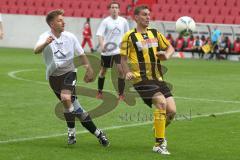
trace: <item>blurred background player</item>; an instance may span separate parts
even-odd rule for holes
[[[91,52],[94,52],[92,41],[91,42],[92,35],[90,23],[90,18],[87,18],[85,23],[84,24],[84,28],[82,34],[83,35],[82,48],[84,48],[86,43],[88,44],[91,50]]]
[[[137,26],[136,28],[131,30],[125,34],[122,41],[121,52],[121,60],[124,72],[127,80],[132,80],[135,89],[139,94],[145,103],[151,108],[153,103],[155,108],[154,115],[155,143],[153,147],[153,151],[162,154],[170,154],[167,149],[167,143],[165,137],[165,127],[170,124],[171,120],[173,119],[176,112],[176,105],[170,90],[166,83],[163,80],[161,69],[160,60],[167,60],[172,56],[174,52],[174,48],[166,38],[160,33],[155,29],[148,28],[150,20],[150,12],[147,6],[140,6],[135,8],[134,13]],[[128,66],[128,62],[130,63],[131,71]]]
[[[98,37],[101,50],[101,66],[99,74],[98,83],[98,92],[96,97],[100,99],[103,98],[103,90],[105,78],[105,74],[106,74],[108,68],[112,68],[113,64],[113,62],[116,64],[118,72],[118,88],[119,100],[123,100],[124,98],[124,86],[125,88],[124,76],[121,64],[120,63],[121,59],[120,55],[120,51],[119,47],[122,37],[129,29],[128,23],[126,19],[120,16],[119,17],[120,8],[120,4],[114,1],[109,4],[108,9],[109,7],[110,16],[106,17],[101,23],[97,31],[97,35]]]
[[[209,58],[209,59],[213,59],[215,53],[216,56],[216,59],[219,59],[219,47],[218,45],[220,44],[218,44],[220,40],[221,35],[221,31],[219,30],[217,26],[215,26],[213,32],[212,30],[211,39],[211,43],[212,49],[211,54]]]
[[[0,12],[0,39],[3,39],[3,34],[4,34],[3,30],[2,17]]]
[[[52,10],[46,17],[46,21],[49,26],[51,30],[47,31],[40,35],[39,39],[34,49],[34,54],[39,54],[43,52],[43,56],[47,67],[46,75],[52,89],[64,106],[64,116],[66,120],[68,128],[68,144],[72,144],[76,143],[75,118],[75,116],[80,120],[82,125],[90,132],[98,138],[100,143],[104,146],[108,146],[109,143],[105,135],[101,130],[97,129],[91,118],[86,111],[84,111],[82,107],[78,101],[75,92],[75,87],[76,83],[77,75],[75,67],[73,63],[73,59],[75,54],[78,56],[81,63],[86,68],[86,72],[84,78],[85,83],[93,81],[93,71],[83,50],[75,35],[71,33],[64,30],[65,24],[63,16],[64,12],[63,10]]]

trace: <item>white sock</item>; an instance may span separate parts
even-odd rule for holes
[[[94,133],[95,136],[98,137],[100,135],[101,131],[102,130],[96,129],[96,131]]]
[[[76,129],[74,128],[68,128],[68,132],[70,135],[74,134],[75,136]]]

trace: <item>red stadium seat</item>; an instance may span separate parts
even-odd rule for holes
[[[76,10],[81,8],[80,7],[81,2],[79,1],[73,1],[72,4],[72,9]]]
[[[83,17],[83,11],[78,9],[79,10],[74,10],[73,15],[73,16],[78,17]]]
[[[167,3],[166,0],[157,0],[157,4],[162,5],[162,4],[166,4]]]
[[[236,3],[236,1],[234,0],[226,0],[225,5],[229,8],[237,6]]]
[[[177,0],[166,0],[166,4],[169,5],[174,6],[177,2]]]
[[[9,13],[12,14],[18,14],[18,7],[14,6],[16,7],[10,7],[9,9]]]
[[[176,1],[178,6],[185,6],[187,4],[186,0],[178,0]],[[175,5],[176,5],[176,4],[175,3]]]
[[[226,7],[222,8],[220,10],[220,15],[225,16],[231,15],[230,14],[230,8]]]
[[[214,21],[215,17],[213,16],[206,15],[204,19],[204,22],[209,23],[214,23]]]
[[[210,9],[210,15],[214,16],[219,15],[220,11],[219,8],[215,7],[214,7]]]
[[[209,7],[203,7],[200,9],[200,13],[204,15],[209,15],[210,9]]]
[[[17,1],[17,6],[21,8],[21,7],[25,7],[26,5],[26,0],[21,0]]]
[[[10,0],[10,2],[9,0],[7,4],[9,7],[13,7],[13,8],[17,6],[17,1],[15,0]]]
[[[224,17],[224,23],[227,24],[234,24],[234,20],[235,18],[231,16],[228,16]]]
[[[101,18],[102,16],[102,12],[100,10],[97,10],[93,11],[93,17],[96,18]]]
[[[166,14],[164,13],[169,13],[170,11],[171,5],[163,5],[165,6],[161,6],[160,11],[161,13]]]
[[[19,11],[18,13],[21,14],[28,14],[28,8],[21,7],[20,6]]]
[[[205,0],[197,0],[196,3],[197,6],[200,7],[206,7],[206,5]]]
[[[198,22],[204,22],[204,16],[202,15],[195,15],[194,18],[195,21]]]
[[[222,8],[226,5],[226,0],[217,0],[216,2],[216,6],[218,6]]]
[[[230,15],[235,16],[239,16],[239,12],[240,12],[239,8],[235,7],[236,8],[231,8],[230,11]]]
[[[234,23],[239,25],[240,23],[240,17],[235,17]]]
[[[216,3],[215,4],[215,0],[206,0],[205,4],[206,2],[206,6],[211,7],[215,7]]]
[[[84,10],[83,13],[83,17],[89,18],[92,17],[92,11],[90,10]]]
[[[199,15],[200,11],[200,8],[197,6],[192,6],[190,9],[190,13],[193,15]]]
[[[160,5],[156,4],[153,4],[151,8],[151,11],[154,12],[159,12],[160,10]]]
[[[26,0],[25,4],[26,4],[27,7],[34,7],[35,4],[33,0]]]
[[[36,15],[36,9],[34,8],[28,8],[28,14],[32,15]]]
[[[80,3],[81,9],[85,9],[83,10],[88,9],[89,9],[90,3],[89,1],[81,1],[81,5]]]
[[[176,5],[174,7],[173,5],[170,9],[171,12],[169,13],[176,14],[180,13],[180,6]]]
[[[107,10],[108,8],[108,2],[101,2],[99,5],[99,9],[102,10]]]
[[[0,3],[0,7],[8,5],[8,0],[1,0]]]
[[[224,17],[219,15],[220,16],[216,16],[214,20],[214,22],[220,24],[224,23]]]
[[[37,8],[36,10],[36,14],[39,15],[46,15],[47,11],[46,8]]]
[[[35,1],[34,2],[34,6],[38,8],[43,8],[44,6],[43,5],[44,1],[42,0],[37,0]]]
[[[53,2],[49,0],[43,0],[42,5],[44,7],[49,8],[53,8]]]
[[[73,12],[75,12],[71,9],[65,9],[64,12],[64,16],[71,17],[73,16]]]
[[[190,10],[190,6],[182,6],[181,9],[181,15],[189,15],[191,13]]]
[[[95,3],[93,1],[90,5],[90,9],[93,11],[99,10],[99,3]]]
[[[195,6],[196,4],[196,0],[186,0],[186,4],[190,6]]]

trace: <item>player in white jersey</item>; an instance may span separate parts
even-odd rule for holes
[[[84,52],[77,39],[72,33],[64,31],[65,22],[63,17],[64,11],[62,10],[52,10],[46,17],[46,21],[49,26],[51,30],[44,33],[40,36],[38,41],[34,49],[34,53],[38,54],[43,52],[43,56],[45,61],[46,67],[46,75],[52,89],[64,106],[64,116],[66,120],[68,128],[68,144],[72,144],[76,143],[75,118],[76,117],[80,120],[82,125],[90,132],[98,138],[100,143],[104,146],[108,146],[109,144],[108,140],[103,132],[96,127],[91,118],[85,110],[82,107],[78,101],[75,92],[75,86],[77,77],[75,67],[73,61],[74,56],[77,55],[79,58],[81,64],[86,68],[86,72],[84,78],[85,83],[93,81],[93,71]]]
[[[120,4],[116,2],[111,2],[108,7],[110,12],[110,16],[106,17],[101,23],[97,31],[97,35],[98,37],[101,50],[101,68],[99,73],[98,84],[98,89],[97,98],[101,99],[103,96],[102,92],[104,84],[106,71],[107,71],[107,68],[112,68],[113,64],[113,62],[115,62],[117,67],[118,73],[118,85],[119,99],[122,100],[124,99],[124,93],[123,95],[125,85],[124,76],[121,64],[120,63],[121,60],[120,55],[120,51],[119,46],[121,42],[122,37],[129,29],[128,23],[126,19],[120,16],[119,17],[119,12]]]
[[[4,34],[3,30],[2,19],[1,12],[0,14],[0,39],[3,39],[3,32]]]

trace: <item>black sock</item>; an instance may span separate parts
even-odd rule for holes
[[[66,113],[64,113],[64,116],[67,123],[68,128],[74,128],[75,126],[75,116],[70,112]]]
[[[121,78],[118,78],[118,85],[119,95],[123,95],[124,90],[125,86],[125,79]]]
[[[90,133],[94,134],[96,130],[97,129],[90,116],[88,115],[84,121],[81,121],[81,123]]]
[[[98,80],[98,90],[100,91],[104,90],[103,89],[105,79],[105,77],[99,77]]]

